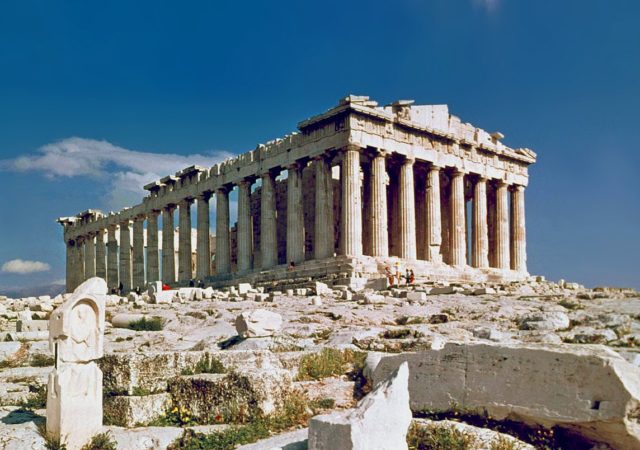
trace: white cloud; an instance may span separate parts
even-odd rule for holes
[[[200,154],[184,155],[143,152],[126,149],[104,141],[72,137],[39,148],[35,154],[24,156],[9,160],[0,160],[0,170],[24,172],[39,172],[49,178],[54,178],[84,176],[96,178],[105,185],[107,194],[104,200],[105,206],[116,210],[139,202],[144,194],[142,187],[150,182],[194,164],[208,167],[232,155],[226,152],[214,152],[204,155]]]
[[[3,264],[1,270],[6,273],[23,274],[48,271],[50,270],[49,264],[43,262],[37,261],[31,261],[19,259],[14,259]]]

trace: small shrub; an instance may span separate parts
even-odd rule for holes
[[[91,441],[87,445],[83,446],[81,450],[117,450],[117,445],[115,441],[109,432],[100,433],[92,437]]]
[[[522,450],[522,445],[517,441],[506,438],[504,435],[501,435],[492,441],[490,446],[490,450]]]
[[[55,361],[54,357],[48,355],[40,354],[36,354],[31,357],[30,365],[34,367],[45,367],[52,366],[54,365]]]
[[[425,318],[420,317],[401,316],[395,320],[396,324],[401,326],[415,324],[421,324],[425,322]]]
[[[193,369],[189,368],[184,369],[181,374],[184,375],[191,375],[204,373],[217,374],[226,373],[226,369],[220,360],[216,358],[206,355],[197,362]]]
[[[33,411],[33,410],[46,408],[47,394],[47,389],[46,385],[38,384],[29,385],[29,392],[33,395],[30,395],[27,399],[22,401],[19,406],[26,410]]]
[[[66,444],[62,442],[60,438],[53,437],[50,433],[48,433],[46,429],[46,425],[44,422],[37,425],[37,430],[40,435],[45,441],[45,450],[67,450]]]
[[[476,440],[474,436],[460,431],[452,427],[440,426],[434,424],[426,425],[421,425],[413,424],[410,428],[407,435],[407,442],[410,449],[421,450],[473,450]]]
[[[30,345],[28,342],[22,342],[20,347],[16,353],[10,357],[0,361],[0,369],[13,368],[18,367],[24,364],[28,360]]]
[[[388,330],[383,333],[383,337],[386,339],[405,339],[413,336],[413,334],[412,330],[408,329],[401,329],[397,330]]]
[[[316,410],[324,410],[331,409],[335,407],[335,400],[332,398],[322,398],[324,399],[319,399],[311,401],[310,404],[311,409]]]
[[[318,380],[320,379],[343,374],[348,370],[347,362],[343,351],[330,348],[324,348],[320,353],[305,355],[300,361],[297,378],[298,381]]]
[[[139,320],[129,323],[128,328],[137,331],[161,331],[163,328],[163,320],[159,317],[153,317],[148,319],[144,317]]]

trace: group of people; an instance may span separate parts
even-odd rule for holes
[[[403,278],[405,279],[405,285],[412,285],[415,281],[415,275],[413,269],[406,268],[405,274],[403,276],[401,269],[399,261],[395,266],[395,271],[391,271],[391,267],[387,266],[385,268],[385,274],[389,282],[390,287],[391,286],[395,285],[397,280],[397,285],[400,285]]]

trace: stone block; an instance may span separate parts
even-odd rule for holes
[[[104,400],[104,413],[105,421],[113,425],[128,427],[132,427],[141,424],[147,424],[164,415],[171,406],[171,397],[168,392],[154,394],[141,396],[106,396]]]
[[[485,287],[483,288],[479,288],[475,289],[472,291],[472,295],[479,295],[496,294],[496,292],[494,288],[489,287]]]
[[[609,349],[600,346],[501,344],[468,344],[448,343],[440,350],[432,350],[381,357],[373,372],[373,385],[384,381],[402,362],[408,362],[411,375],[409,382],[411,406],[414,411],[427,410],[449,410],[453,404],[462,410],[488,414],[498,420],[516,417],[521,421],[550,428],[556,426],[570,430],[596,442],[606,443],[616,449],[640,448],[640,429],[636,412],[640,404],[640,370]]]
[[[171,304],[175,299],[179,297],[178,290],[168,290],[164,291],[160,291],[155,293],[152,298],[152,301],[157,304]]]
[[[238,286],[237,290],[238,294],[243,295],[247,294],[251,289],[252,291],[252,285],[249,283],[239,283]]]
[[[174,378],[169,381],[168,390],[171,396],[174,406],[188,409],[194,418],[204,423],[215,423],[224,420],[238,420],[238,415],[242,413],[244,420],[248,420],[273,413],[278,406],[282,406],[287,394],[291,391],[292,381],[290,373],[286,370],[273,368],[268,370],[243,369],[241,373],[233,371],[226,374],[201,374]]]
[[[105,280],[99,277],[93,277],[88,279],[82,283],[74,290],[73,294],[82,294],[101,295],[105,295],[108,293],[108,289],[107,284]]]
[[[260,309],[242,313],[236,317],[235,326],[239,336],[246,338],[253,337],[261,337],[272,336],[281,330],[283,318],[280,314],[268,310]]]
[[[422,292],[412,291],[411,292],[407,292],[406,296],[407,300],[412,301],[424,301],[428,298],[425,292]]]
[[[19,320],[16,324],[16,331],[21,332],[29,332],[48,331],[49,327],[49,320],[29,320],[25,321]]]
[[[455,294],[457,291],[455,287],[453,286],[444,286],[442,287],[433,287],[429,292],[430,295],[442,295]]]
[[[408,448],[406,440],[407,431],[411,423],[412,415],[409,405],[409,369],[407,363],[403,363],[384,381],[377,385],[372,392],[362,399],[357,405],[355,409],[313,417],[309,423],[309,450],[327,450],[331,449],[352,450],[385,450],[389,449],[400,450]]]
[[[570,324],[570,319],[566,313],[559,311],[550,311],[546,312],[539,312],[528,314],[519,319],[519,326],[521,330],[549,330],[547,331],[563,330],[568,328]]]
[[[131,323],[136,322],[146,317],[148,317],[143,314],[133,314],[121,313],[117,314],[111,318],[111,324],[116,328],[128,328]]]

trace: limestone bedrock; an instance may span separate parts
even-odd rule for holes
[[[355,409],[313,417],[309,424],[309,450],[386,450],[390,449],[399,450],[407,449],[406,435],[412,419],[412,414],[409,404],[409,366],[405,361],[384,381],[377,385],[375,389],[358,403]]]

